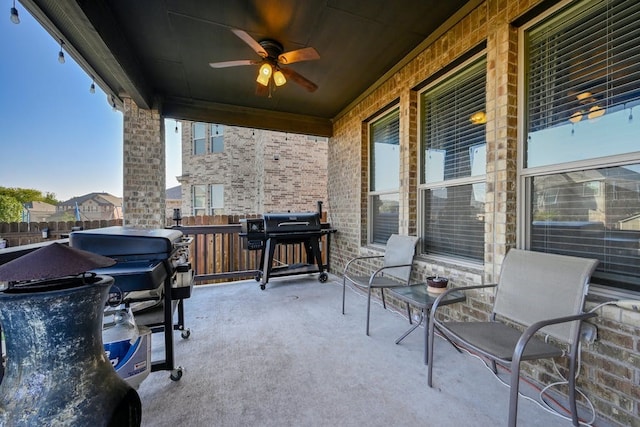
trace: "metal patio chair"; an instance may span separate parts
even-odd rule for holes
[[[454,288],[442,294],[432,307],[429,330],[428,385],[432,388],[434,333],[436,329],[453,342],[485,357],[491,361],[493,371],[497,374],[496,363],[510,368],[509,426],[516,426],[520,367],[521,361],[568,356],[570,362],[568,378],[570,408],[574,425],[578,426],[575,382],[580,335],[581,321],[595,316],[595,313],[583,313],[584,303],[590,277],[599,260],[511,249],[504,260],[498,284],[483,285]],[[437,318],[439,300],[450,292],[496,287],[493,310],[488,321],[444,321]]]
[[[415,248],[419,238],[414,236],[403,236],[395,234],[390,236],[387,242],[384,255],[362,256],[351,259],[346,265],[343,274],[342,314],[345,315],[345,296],[346,282],[348,281],[352,283],[360,289],[366,289],[368,294],[367,307],[366,334],[369,335],[371,293],[374,288],[380,289],[383,306],[386,310],[386,305],[384,297],[384,288],[403,286],[408,286],[412,269],[413,259],[415,252]],[[377,269],[370,275],[364,276],[355,274],[351,269],[366,259],[383,258],[383,266]],[[408,305],[409,320],[411,323],[410,309]]]

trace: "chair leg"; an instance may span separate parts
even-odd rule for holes
[[[410,305],[411,304],[407,303],[407,310],[409,322],[410,324],[414,324],[413,323],[411,315]]]
[[[366,328],[366,335],[369,336],[369,332],[370,314],[371,292],[371,287],[368,287],[368,292],[367,309]]]
[[[508,427],[516,427],[517,419],[518,400],[519,384],[520,360],[518,357],[516,361],[515,359],[511,364],[510,389],[509,412]]]
[[[342,302],[342,313],[344,316],[345,312],[345,300],[346,282],[346,278],[343,277],[343,283]]]
[[[433,387],[432,384],[432,378],[433,362],[434,358],[433,357],[435,343],[434,335],[435,337],[435,323],[432,318],[432,321],[428,322],[428,341],[426,351],[427,349],[427,356],[425,361],[428,365],[428,378],[427,382],[429,387]]]
[[[383,306],[384,309],[386,309],[386,306],[384,294],[384,288],[380,288],[380,292]]]
[[[578,427],[580,425],[577,411],[576,396],[576,365],[575,360],[572,353],[572,357],[570,357],[570,366],[568,380],[570,409],[572,418],[572,422],[574,426]]]

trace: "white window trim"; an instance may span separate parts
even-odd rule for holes
[[[367,143],[368,157],[367,192],[367,245],[376,246],[383,246],[380,244],[373,241],[373,214],[372,209],[374,196],[389,195],[397,194],[400,199],[400,186],[396,189],[389,189],[381,191],[371,191],[372,173],[371,161],[372,159],[372,126],[385,117],[398,111],[398,120],[401,121],[400,107],[397,105],[394,106],[382,112],[371,119],[367,124]],[[400,162],[402,161],[402,157],[400,157]]]

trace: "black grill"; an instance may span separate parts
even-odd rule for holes
[[[320,239],[324,236],[333,231],[321,223],[321,212],[288,213],[264,213],[261,218],[247,219],[241,219],[241,231],[240,236],[244,238],[245,248],[249,250],[261,250],[260,267],[256,279],[260,284],[261,289],[265,289],[270,277],[278,277],[299,274],[320,273],[318,279],[324,283],[328,277],[324,270],[320,248]],[[273,266],[274,255],[276,246],[283,244],[300,244],[304,247],[306,255],[306,263],[300,264]]]
[[[141,229],[129,227],[116,226],[90,230],[75,231],[70,234],[69,246],[109,257],[117,261],[114,266],[92,270],[98,274],[112,276],[115,280],[112,292],[120,295],[125,305],[140,303],[151,302],[158,315],[151,315],[150,311],[137,313],[134,308],[135,319],[138,324],[149,326],[154,333],[164,331],[166,357],[164,361],[153,361],[151,370],[174,370],[173,343],[173,329],[183,330],[183,337],[189,337],[189,332],[184,327],[184,314],[183,299],[190,297],[193,284],[192,280],[184,286],[176,286],[176,275],[186,270],[188,276],[192,276],[189,261],[189,239],[185,239],[181,231],[168,229]],[[178,323],[173,325],[173,311],[178,308]],[[180,372],[172,375],[172,380],[181,377]],[[157,299],[157,304],[152,303]]]

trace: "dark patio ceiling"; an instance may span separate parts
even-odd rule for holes
[[[142,108],[159,108],[165,117],[219,123],[327,136],[332,134],[332,120],[409,58],[425,40],[438,34],[465,15],[479,1],[453,0],[220,0],[212,1],[152,0],[22,0],[23,4],[55,38],[63,40],[67,51],[103,89],[119,98],[129,96]],[[269,97],[255,95],[258,65],[216,69],[209,67],[210,62],[260,58],[253,50],[232,32],[232,28],[242,29],[257,40],[276,39],[288,51],[310,46],[319,52],[320,60],[295,63],[289,66],[319,86],[312,94],[291,81],[279,88]]]

